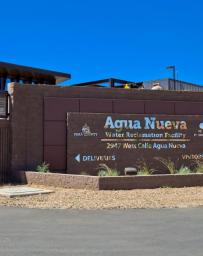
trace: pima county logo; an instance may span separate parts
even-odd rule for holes
[[[86,124],[88,123],[85,123],[82,128],[81,131],[82,132],[77,132],[72,134],[76,137],[86,136],[84,137],[94,137],[98,136],[98,133],[92,132],[91,131],[90,127]]]
[[[84,136],[90,136],[91,135],[91,131],[89,126],[86,124],[82,127],[82,132]]]

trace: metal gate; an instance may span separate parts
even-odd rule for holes
[[[6,183],[7,182],[9,178],[10,162],[10,126],[9,121],[5,120],[0,120],[0,184]]]

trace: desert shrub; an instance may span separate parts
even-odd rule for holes
[[[37,166],[36,171],[39,172],[47,173],[50,172],[49,167],[50,165],[48,163],[44,162],[42,164]]]
[[[203,165],[201,166],[196,167],[195,172],[198,173],[203,173]]]
[[[98,176],[119,176],[119,172],[115,169],[111,168],[105,164],[99,164],[98,170],[99,168]]]
[[[196,166],[194,170],[196,173],[203,173],[203,161],[198,160],[196,161],[195,162],[195,166]]]
[[[177,170],[175,164],[171,159],[167,159],[160,157],[155,157],[154,159],[158,161],[164,165],[166,167],[170,174],[176,174],[177,172]]]
[[[151,173],[147,170],[141,170],[137,172],[137,176],[147,176],[152,174],[154,173]]]
[[[148,175],[152,175],[154,171],[153,169],[148,166],[145,160],[139,160],[138,165],[137,163],[137,168],[138,170],[137,175],[143,175],[147,176]]]
[[[188,174],[192,172],[190,168],[186,166],[181,166],[179,170],[178,168],[177,174]]]

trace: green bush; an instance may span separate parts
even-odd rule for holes
[[[99,168],[97,169],[99,169],[98,176],[119,176],[119,172],[115,169],[113,169],[109,167],[105,164],[99,164]]]
[[[50,172],[49,167],[50,165],[48,163],[44,162],[42,164],[37,166],[36,171],[39,172],[46,173]]]

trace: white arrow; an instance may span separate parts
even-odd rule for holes
[[[80,162],[80,154],[78,154],[75,158],[76,161],[79,162]]]

